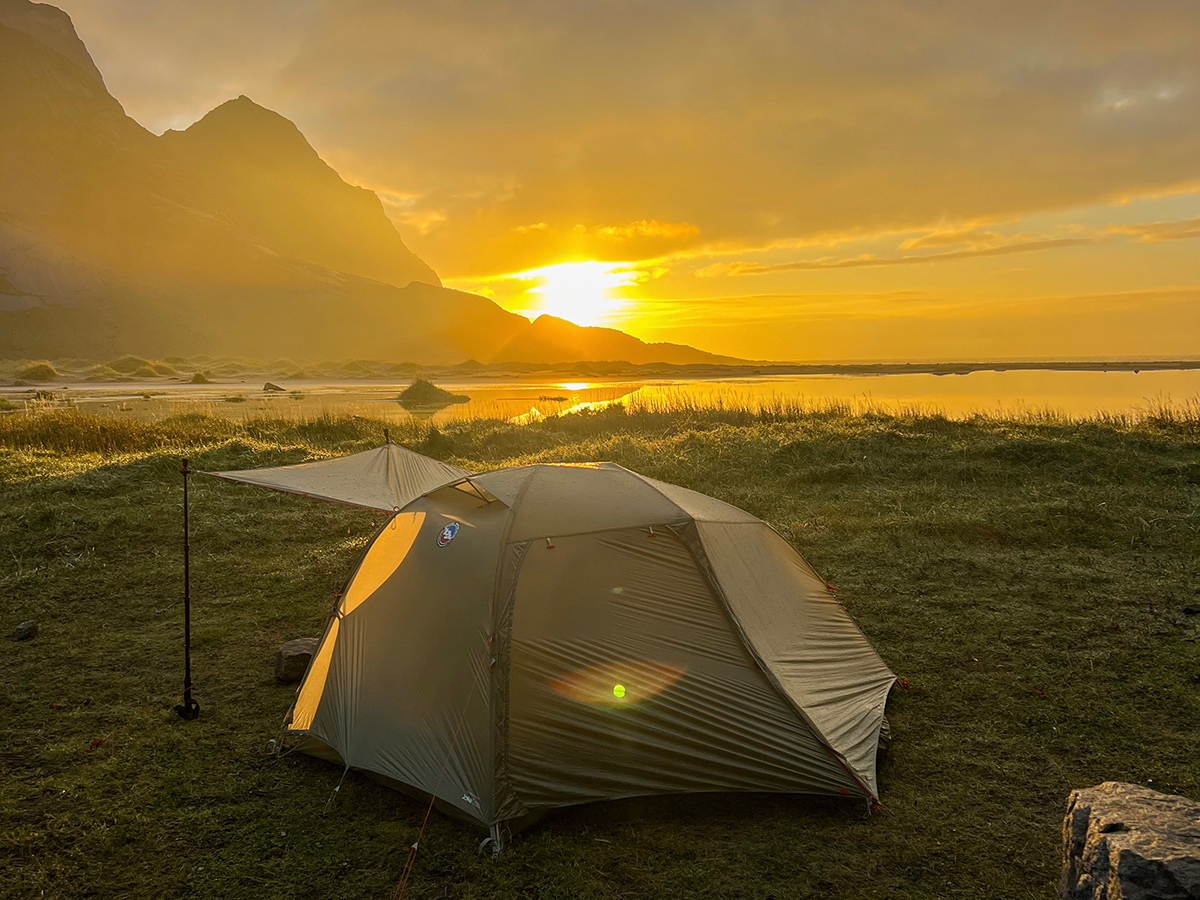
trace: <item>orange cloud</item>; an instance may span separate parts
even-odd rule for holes
[[[619,240],[629,240],[634,238],[651,237],[679,240],[695,238],[699,236],[700,230],[697,226],[690,223],[674,223],[643,219],[623,225],[612,225],[596,226],[589,230],[600,238]]]
[[[1200,238],[1200,217],[1186,220],[1146,223],[1123,226],[1113,226],[1108,229],[1109,233],[1132,236],[1143,242],[1157,242]]]
[[[876,257],[870,254],[848,258],[829,258],[773,264],[743,263],[715,264],[697,271],[697,275],[710,277],[718,275],[756,275],[781,272],[829,269],[908,265],[1040,251],[1096,243],[1098,239],[1091,237],[1061,238],[1025,241],[975,249],[967,249],[930,254],[895,257]]]

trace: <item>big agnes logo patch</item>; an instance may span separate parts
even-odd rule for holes
[[[456,522],[451,522],[444,527],[438,535],[437,540],[438,547],[446,547],[456,536],[460,528],[460,524]]]

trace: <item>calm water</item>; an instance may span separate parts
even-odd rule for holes
[[[408,382],[352,381],[301,381],[284,383],[287,393],[264,394],[260,380],[195,386],[162,382],[140,384],[81,384],[53,387],[58,403],[68,397],[78,409],[95,413],[148,418],[199,410],[237,418],[265,415],[307,417],[324,412],[357,414],[399,420],[412,415],[438,422],[467,418],[550,415],[588,406],[597,407],[619,401],[629,405],[695,401],[703,403],[766,404],[781,400],[820,404],[834,401],[895,411],[917,408],[961,415],[977,412],[1016,412],[1047,409],[1080,417],[1100,411],[1131,413],[1162,403],[1200,403],[1200,370],[1148,372],[1061,372],[1039,371],[977,372],[965,375],[796,375],[701,381],[609,382],[567,383],[493,379],[485,381],[441,382],[446,388],[471,400],[439,411],[406,412],[394,399]],[[0,395],[19,402],[29,396],[27,388],[0,388]]]

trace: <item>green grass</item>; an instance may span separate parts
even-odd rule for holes
[[[429,428],[389,424],[393,440],[474,470],[535,461],[607,460],[718,496],[769,520],[825,575],[890,666],[910,684],[888,702],[896,740],[880,774],[885,811],[867,820],[862,804],[795,796],[722,795],[654,798],[570,809],[525,833],[499,859],[476,855],[479,834],[435,814],[420,846],[410,898],[892,897],[1045,898],[1054,893],[1064,800],[1072,788],[1115,778],[1200,798],[1200,622],[1181,608],[1200,601],[1200,418],[1192,412],[1084,421],[850,414],[841,410],[680,408],[578,415],[520,427],[484,421]],[[27,644],[0,642],[0,894],[9,897],[391,897],[425,808],[352,772],[328,809],[340,771],[306,756],[268,754],[293,691],[272,682],[272,652],[284,639],[317,633],[378,515],[205,478],[193,477],[194,668],[202,718],[185,724],[172,713],[181,682],[180,456],[199,468],[242,468],[352,452],[379,443],[384,423],[354,417],[236,422],[200,415],[141,423],[44,410],[0,415],[0,632],[35,617],[42,634]]]

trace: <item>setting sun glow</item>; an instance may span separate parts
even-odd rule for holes
[[[616,295],[616,289],[635,283],[636,275],[625,263],[586,261],[555,264],[522,272],[515,276],[518,280],[536,282],[526,290],[535,300],[536,307],[521,311],[530,316],[547,314],[585,326],[601,324],[611,317],[625,305],[625,300]]]

